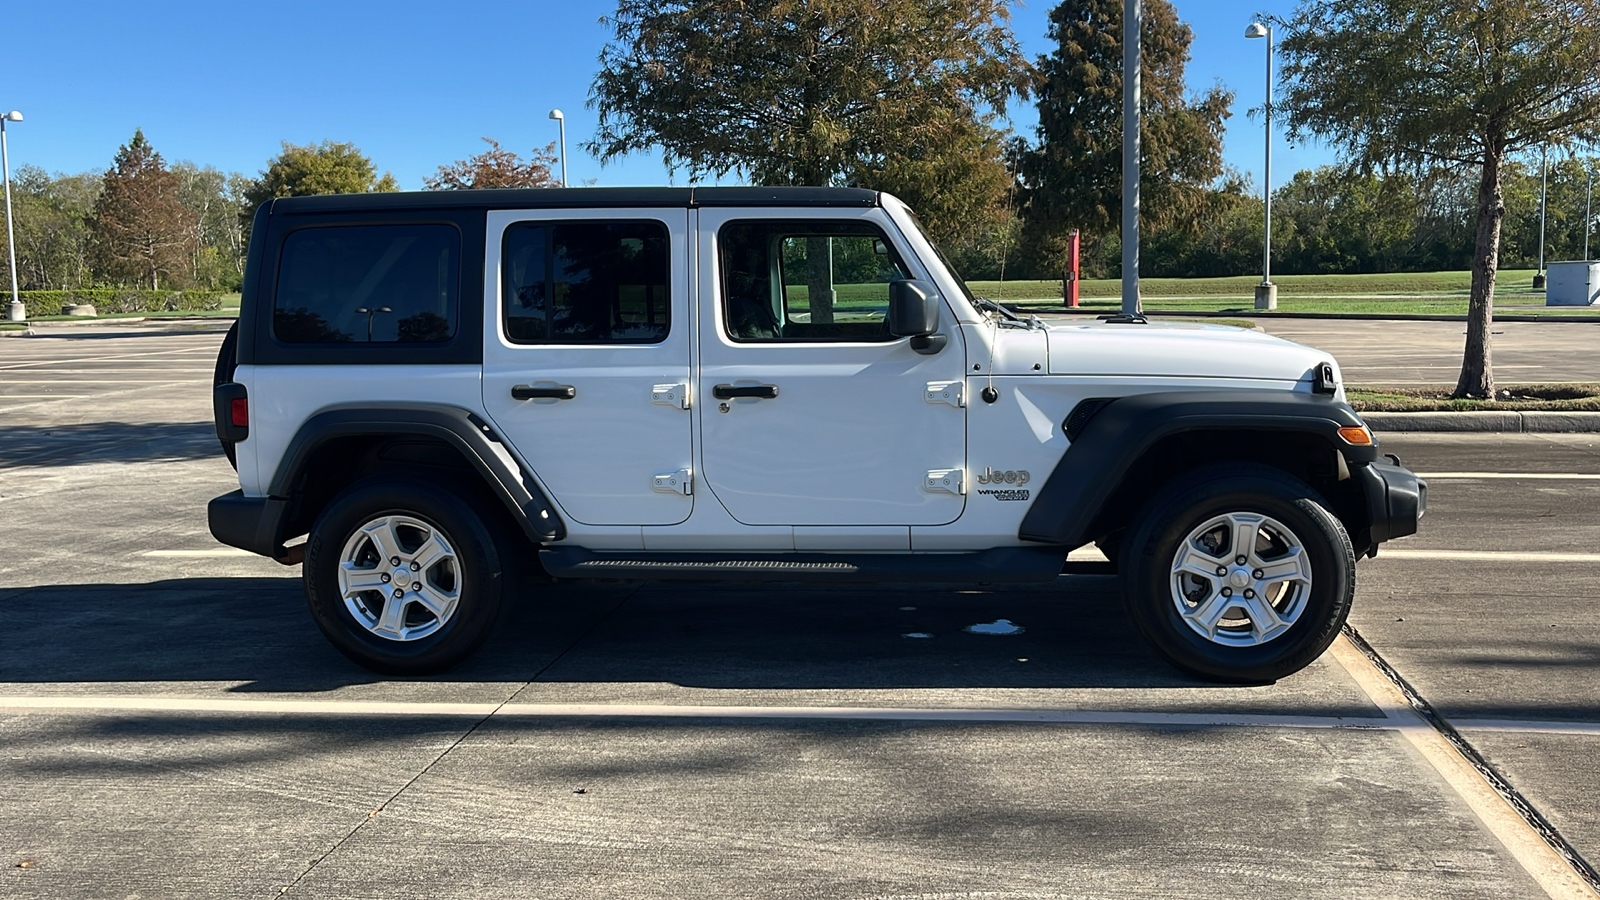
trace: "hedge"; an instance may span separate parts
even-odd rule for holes
[[[20,298],[33,316],[59,315],[65,305],[93,305],[99,314],[174,311],[213,311],[221,309],[223,293],[219,291],[193,290],[81,289],[77,290],[45,290],[20,292]]]

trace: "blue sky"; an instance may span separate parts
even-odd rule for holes
[[[61,172],[102,171],[138,126],[165,157],[256,175],[285,140],[302,145],[328,139],[353,142],[407,189],[416,189],[439,165],[478,153],[485,135],[522,154],[557,137],[549,109],[566,112],[570,179],[609,185],[667,184],[668,176],[658,157],[638,156],[602,167],[579,146],[593,135],[596,117],[584,104],[608,32],[598,19],[615,8],[611,0],[505,3],[324,0],[281,0],[271,3],[126,3],[20,2],[8,4],[0,50],[0,109],[21,109],[27,121],[9,127],[12,169],[26,163]],[[1187,76],[1192,90],[1220,82],[1238,94],[1224,147],[1228,163],[1260,180],[1262,124],[1243,112],[1262,103],[1266,42],[1242,37],[1254,12],[1289,14],[1294,3],[1272,0],[1257,5],[1178,0],[1179,14],[1196,32]],[[1049,51],[1046,30],[1050,2],[1033,0],[1014,9],[1013,27],[1030,58]],[[1274,182],[1279,185],[1296,170],[1333,161],[1335,153],[1324,147],[1289,148],[1280,136],[1274,148]],[[1012,108],[1012,127],[1031,136],[1035,118],[1030,103]]]

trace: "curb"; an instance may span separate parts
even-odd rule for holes
[[[1600,432],[1600,412],[1592,411],[1467,412],[1436,411],[1432,412],[1377,412],[1359,413],[1360,417],[1376,432],[1543,433],[1587,433]]]

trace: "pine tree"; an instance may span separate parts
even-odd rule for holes
[[[1058,47],[1039,61],[1037,143],[1015,145],[1012,156],[1019,175],[1024,242],[1049,252],[1059,250],[1069,230],[1078,228],[1091,245],[1114,235],[1121,217],[1122,55],[1122,0],[1064,0],[1050,14],[1049,36]],[[1191,223],[1206,204],[1209,188],[1222,174],[1222,132],[1234,96],[1219,85],[1192,99],[1187,98],[1184,73],[1193,36],[1168,0],[1143,0],[1141,47],[1141,221],[1153,230]]]
[[[162,277],[183,269],[187,244],[187,216],[180,200],[180,183],[139,129],[130,142],[120,148],[103,180],[101,193],[95,205],[93,225],[99,273],[110,278],[146,285],[152,290],[159,289]]]

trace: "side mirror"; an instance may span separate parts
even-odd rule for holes
[[[932,335],[938,328],[941,299],[935,287],[929,282],[914,280],[903,280],[890,283],[889,295],[888,326],[891,334],[902,337],[909,336],[914,337]]]

